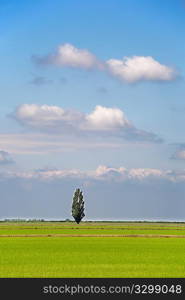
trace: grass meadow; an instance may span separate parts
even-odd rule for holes
[[[181,223],[130,223],[82,222],[79,226],[72,222],[29,222],[14,223],[10,222],[0,222],[0,277],[79,277],[185,277],[185,224]]]

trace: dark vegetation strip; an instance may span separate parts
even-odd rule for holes
[[[22,225],[18,224],[4,225],[0,224],[0,229],[83,229],[99,229],[103,230],[110,229],[126,229],[130,230],[134,229],[143,230],[147,229],[154,230],[163,230],[170,229],[174,230],[175,229],[180,230],[184,230],[185,228],[185,226],[184,225],[180,225],[168,226],[169,225],[162,226],[156,225],[156,226],[152,224],[152,225],[145,226],[147,225],[140,226],[142,225],[137,226],[139,225],[132,226],[134,225],[128,225],[118,226],[118,228],[115,224],[114,226],[108,225],[99,226],[97,227],[93,225],[87,226],[81,223],[79,227],[75,226],[63,225],[59,224],[58,226],[54,225],[47,226],[43,225]]]
[[[144,227],[140,228],[136,227],[99,227],[80,227],[82,228],[76,227],[43,227],[17,227],[11,226],[13,227],[7,226],[9,227],[0,227],[0,230],[21,230],[44,230],[66,230],[104,230],[165,230],[185,230],[185,226],[184,228],[180,228],[172,227],[170,228],[166,227],[162,228],[154,227],[156,228]]]
[[[124,237],[122,238],[126,237],[141,238],[141,237],[146,238],[185,238],[185,235],[165,235],[141,234],[131,234],[125,235],[113,234],[115,235],[107,234],[102,234],[104,235],[98,234],[100,235],[94,234],[84,234],[80,235],[68,234],[31,234],[27,235],[0,235],[0,238],[4,238],[29,237],[27,238],[32,237]]]

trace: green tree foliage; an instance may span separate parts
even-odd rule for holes
[[[74,218],[77,224],[79,224],[83,217],[85,216],[84,212],[85,206],[84,208],[84,203],[82,191],[80,189],[76,189],[73,196],[72,209],[72,215]]]

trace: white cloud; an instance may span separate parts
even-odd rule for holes
[[[149,177],[157,178],[161,177],[162,178],[166,177],[166,171],[163,171],[159,169],[143,168],[137,168],[127,169],[123,167],[116,168],[112,168],[102,165],[98,167],[94,173],[95,178],[99,178],[106,179],[104,178],[111,179],[127,180],[131,179],[142,180]]]
[[[124,113],[124,112],[117,108],[112,108],[104,107],[100,105],[96,106],[93,112],[86,116],[87,124],[90,129],[101,130],[110,130],[118,128],[129,127],[131,126],[131,124],[127,119]]]
[[[123,111],[117,108],[113,108],[105,107],[98,105],[91,113],[87,114],[78,111],[70,110],[66,110],[60,107],[56,106],[29,104],[24,104],[19,106],[11,116],[15,119],[22,125],[40,131],[46,131],[52,133],[59,133],[65,135],[71,134],[78,136],[79,134],[84,137],[90,136],[94,134],[101,136],[107,136],[118,137],[122,139],[151,142],[161,142],[161,139],[154,134],[146,131],[135,128],[133,124],[128,120]]]
[[[66,178],[79,178],[84,177],[84,173],[78,170],[51,170],[45,169],[47,170],[39,170],[23,172],[10,172],[4,173],[4,176],[10,178],[16,178],[31,179],[48,180],[52,180]]]
[[[113,59],[111,59],[106,62],[108,70],[110,74],[120,79],[121,80],[131,83],[138,81],[144,80],[151,81],[169,81],[175,79],[176,75],[177,75],[174,69],[171,68],[167,66],[161,64],[153,58],[150,56],[145,57],[143,56],[135,56],[131,57],[124,57],[123,60]]]
[[[5,172],[0,174],[1,177],[10,178],[15,178],[32,179],[52,181],[52,180],[69,178],[80,179],[87,180],[94,181],[92,180],[105,181],[123,182],[126,181],[135,181],[139,182],[151,180],[166,180],[172,182],[185,182],[185,171],[177,172],[170,170],[165,170],[146,168],[135,168],[129,169],[122,167],[115,168],[101,165],[95,170],[91,171],[81,171],[77,169],[62,170],[52,169],[46,169],[23,172]]]
[[[74,46],[68,43],[61,45],[58,48],[57,52],[54,54],[52,54],[42,58],[37,58],[38,63],[49,64],[54,64],[59,66],[75,68],[89,69],[96,68],[101,68],[102,64],[98,60],[94,54],[85,49],[81,49]]]
[[[166,172],[163,171],[158,169],[153,169],[149,168],[147,169],[141,168],[137,168],[139,169],[131,169],[129,173],[129,176],[132,178],[136,178],[141,180],[142,179],[146,177],[162,177],[166,176]]]
[[[57,106],[41,105],[41,106],[34,104],[23,104],[16,109],[14,116],[17,120],[24,124],[32,127],[36,127],[41,126],[41,127],[54,126],[59,125],[59,121],[63,125],[70,125],[75,127],[77,126],[84,130],[90,129],[99,130],[107,130],[114,129],[120,127],[129,126],[129,122],[126,118],[124,114],[120,109],[116,108],[110,108],[104,107],[99,105],[95,107],[94,111],[91,113],[86,115],[77,111],[67,110]]]
[[[116,172],[120,174],[124,174],[126,172],[126,168],[120,167],[121,168],[116,168],[108,167],[104,165],[99,165],[95,172],[96,177],[97,176],[101,176],[107,174],[111,172]]]
[[[79,121],[83,118],[82,114],[76,111],[71,111],[62,109],[62,108],[57,106],[41,105],[41,106],[34,104],[23,104],[18,107],[13,115],[16,119],[17,120],[24,125],[26,125],[35,128],[49,128],[60,126],[64,123],[69,126],[73,126]]]
[[[71,44],[67,43],[59,46],[57,52],[41,57],[35,56],[33,57],[36,63],[45,65],[50,64],[56,65],[62,67],[79,68],[88,70],[93,69],[99,69],[100,71],[107,72],[113,76],[121,80],[126,82],[131,83],[144,80],[149,81],[167,81],[174,80],[178,75],[175,69],[171,67],[164,65],[160,63],[150,56],[140,56],[124,57],[122,60],[113,58],[106,61],[102,61],[98,59],[95,55],[86,49],[82,49],[78,48]]]
[[[0,165],[4,165],[14,163],[14,162],[9,153],[5,151],[1,150],[0,151]]]

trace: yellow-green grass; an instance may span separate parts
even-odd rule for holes
[[[98,238],[97,237],[89,238],[66,237],[62,238],[57,237],[47,238],[43,237],[29,238],[19,237],[21,238],[4,238],[0,239],[0,277],[185,277],[185,257],[184,253],[185,245],[185,239],[172,238],[170,239],[154,238]]]
[[[184,235],[185,238],[185,230],[152,230],[148,229],[140,230],[135,229],[131,230],[123,229],[84,229],[86,230],[78,229],[43,229],[37,228],[39,229],[10,229],[0,230],[0,238],[1,236],[24,235],[76,235],[127,235],[156,235],[160,236],[165,235],[175,235],[180,236]]]
[[[185,224],[181,223],[110,223],[83,222],[79,225],[71,222],[42,222],[30,223],[26,222],[16,223],[9,222],[0,222],[0,277],[185,277],[185,238],[180,238],[174,237],[180,235],[185,235]],[[144,234],[150,234],[155,235],[155,238],[115,237],[100,237],[105,234],[114,235],[120,234],[127,235],[135,234],[139,235]],[[91,237],[56,237],[57,234],[82,235],[87,234]],[[175,235],[170,238],[161,238],[160,235]],[[42,234],[51,235],[51,237],[41,237]],[[4,235],[12,235],[12,237],[1,237]],[[30,237],[31,234],[38,235],[35,237]],[[92,235],[100,235],[98,238]],[[18,235],[23,237],[13,237]],[[22,235],[28,235],[26,238]]]

